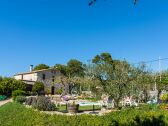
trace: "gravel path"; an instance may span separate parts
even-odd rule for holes
[[[12,101],[12,99],[6,99],[8,100],[0,101],[0,106],[1,106],[7,103]]]

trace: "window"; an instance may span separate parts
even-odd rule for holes
[[[54,95],[55,93],[55,87],[53,85],[51,88],[51,94]]]
[[[42,76],[43,81],[44,80],[45,80],[46,77],[44,73]]]
[[[52,76],[52,82],[56,81],[55,80],[54,76]]]

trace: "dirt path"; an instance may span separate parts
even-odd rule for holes
[[[9,100],[0,101],[0,106],[1,106],[7,103],[12,101],[12,99],[7,99]]]

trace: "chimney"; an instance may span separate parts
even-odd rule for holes
[[[33,70],[33,65],[30,65],[30,72],[34,71]]]

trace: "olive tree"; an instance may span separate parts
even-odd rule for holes
[[[111,55],[108,53],[102,53],[102,54],[95,56],[92,61],[92,65],[88,66],[88,71],[87,69],[88,77],[89,79],[90,77],[90,82],[89,82],[93,87],[94,85],[94,90],[95,90],[100,94],[104,93],[107,94],[113,98],[115,103],[115,106],[118,107],[120,100],[122,100],[123,97],[129,95],[130,93],[131,85],[130,87],[131,76],[130,78],[131,72],[131,67],[129,63],[125,61],[115,60],[113,60]]]
[[[155,82],[155,78],[152,73],[147,67],[146,64],[142,63],[140,64],[136,67],[133,68],[133,72],[132,76],[133,80],[132,79],[133,85],[134,93],[138,94],[138,95],[140,99],[138,100],[143,100],[141,101],[146,102],[149,100],[149,92],[152,88],[153,87],[154,87]]]
[[[82,85],[82,81],[84,76],[84,69],[85,69],[84,65],[81,61],[74,59],[72,59],[68,61],[66,65],[58,64],[57,64],[53,67],[57,69],[62,73],[58,76],[54,78],[55,82],[53,83],[62,84],[65,90],[66,87],[70,88],[69,89],[69,93],[71,94],[74,88],[77,88],[78,93],[80,93],[80,86]]]

